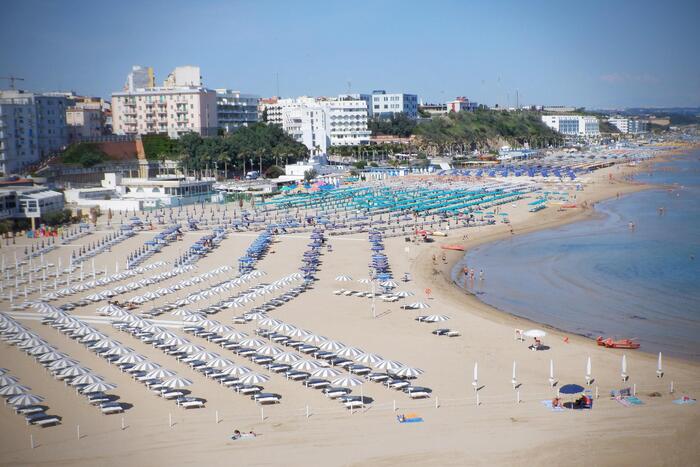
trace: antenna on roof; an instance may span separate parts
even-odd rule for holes
[[[11,75],[7,77],[0,77],[0,79],[3,79],[9,81],[10,85],[10,89],[15,89],[15,81],[24,81],[25,79]]]

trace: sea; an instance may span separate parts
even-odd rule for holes
[[[596,204],[594,218],[556,228],[510,238],[471,249],[452,271],[454,281],[472,292],[481,300],[503,311],[570,332],[591,337],[636,338],[641,344],[641,350],[654,353],[659,352],[690,360],[700,360],[700,150],[690,154],[655,163],[650,171],[637,175],[639,182],[653,183],[661,187],[623,196]],[[465,264],[477,271],[484,270],[484,278],[467,284],[459,273]]]

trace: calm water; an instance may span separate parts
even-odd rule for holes
[[[700,359],[700,151],[690,156],[656,165],[652,173],[640,175],[639,180],[662,184],[676,184],[673,190],[649,190],[598,204],[596,218],[559,228],[516,237],[477,248],[467,253],[465,260],[469,267],[485,271],[485,279],[471,288],[481,300],[505,311],[572,332],[593,337],[598,335],[639,338],[643,350],[651,352],[661,351],[688,359]],[[636,224],[634,231],[628,228],[629,221]],[[659,207],[666,208],[662,216],[658,211]],[[460,263],[452,274],[461,269]]]

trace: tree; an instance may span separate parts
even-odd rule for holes
[[[359,160],[353,164],[355,168],[362,170],[363,169],[367,166],[367,162],[363,160]]]
[[[306,182],[310,182],[318,176],[318,172],[314,169],[311,169],[304,172],[304,179]]]
[[[273,165],[269,167],[268,167],[264,174],[266,178],[278,178],[286,173],[285,172],[285,171],[278,166],[277,165]]]
[[[416,126],[416,121],[407,116],[405,113],[398,113],[396,114],[392,114],[389,118],[383,117],[376,117],[371,119],[368,123],[368,128],[372,133],[374,135],[392,135],[402,137],[410,137]]]
[[[68,164],[75,164],[84,167],[91,167],[107,160],[107,155],[101,150],[97,144],[93,143],[79,143],[70,146],[62,155],[61,158],[62,162]]]

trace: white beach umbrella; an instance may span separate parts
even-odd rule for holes
[[[162,384],[165,387],[173,389],[179,389],[187,387],[191,385],[192,381],[188,379],[182,377],[176,376],[172,376],[172,377],[165,379]]]
[[[258,323],[258,325],[262,327],[273,328],[282,324],[284,323],[281,320],[270,317],[268,317],[261,319]]]
[[[415,378],[424,373],[422,369],[410,367],[405,366],[393,372],[395,375],[407,378]]]
[[[298,361],[302,358],[298,354],[291,352],[283,352],[275,355],[275,362],[280,363],[290,364]]]
[[[146,374],[146,378],[151,379],[159,379],[168,378],[176,375],[177,373],[171,370],[162,368],[157,368],[150,371]]]
[[[221,323],[215,320],[205,319],[197,323],[197,325],[202,327],[209,328],[217,326],[221,324]]]
[[[340,275],[336,277],[335,280],[341,282],[345,282],[352,281],[352,279],[350,276],[346,275]]]
[[[320,378],[333,378],[338,376],[342,374],[342,372],[338,370],[333,368],[328,368],[322,367],[315,370],[311,373],[312,376]]]
[[[420,301],[421,302],[417,302],[407,305],[406,304],[406,308],[417,309],[425,309],[430,308],[430,305],[424,302]]]
[[[39,357],[38,361],[42,363],[52,362],[66,357],[68,356],[64,354],[56,351],[52,351],[54,352],[49,352],[44,354]]]
[[[42,355],[47,353],[54,352],[56,349],[53,347],[46,344],[45,344],[34,347],[32,347],[27,353],[31,355]]]
[[[239,344],[242,346],[252,348],[257,348],[263,346],[267,344],[267,342],[258,338],[252,337],[251,338],[247,338],[240,341]]]
[[[286,335],[296,329],[297,328],[293,325],[286,323],[280,323],[280,324],[272,328],[274,332],[275,332]]]
[[[142,362],[146,360],[146,359],[147,358],[142,355],[136,353],[133,353],[122,356],[115,362],[118,364],[134,364]]]
[[[394,288],[398,287],[399,284],[394,281],[390,280],[386,281],[380,282],[380,284],[382,287],[389,288]]]
[[[91,373],[91,369],[77,365],[74,366],[71,366],[63,369],[58,372],[59,375],[67,377],[75,377]]]
[[[102,392],[109,391],[116,388],[116,384],[110,383],[101,382],[97,382],[87,386],[83,389],[83,393]]]
[[[190,355],[189,357],[195,360],[201,360],[207,362],[216,358],[220,357],[221,356],[217,353],[204,350],[201,350]]]
[[[367,278],[363,278],[363,279],[358,280],[358,282],[364,284],[368,284],[372,283],[372,280]]]
[[[288,337],[295,339],[303,338],[311,334],[311,333],[305,330],[300,328],[297,328],[292,330],[285,333]]]
[[[144,371],[149,372],[154,370],[160,368],[160,364],[150,361],[146,360],[138,363],[132,367],[131,371]]]
[[[173,346],[183,346],[188,344],[191,342],[187,339],[176,335],[171,337],[170,337],[164,342],[166,345]]]
[[[321,349],[325,351],[334,352],[340,351],[346,347],[343,343],[337,341],[333,341],[329,340],[324,342],[318,347]]]
[[[541,338],[546,336],[546,332],[542,330],[538,329],[533,329],[523,332],[524,336],[528,337],[537,338]]]
[[[215,368],[220,369],[228,367],[235,364],[234,363],[234,362],[226,358],[221,357],[217,357],[208,361],[206,366],[211,368]]]
[[[221,324],[219,324],[219,325],[211,327],[208,331],[218,334],[222,334],[227,333],[234,330],[233,329],[232,327]]]
[[[400,298],[404,298],[415,295],[413,292],[405,291],[401,291],[394,294],[395,295]]]
[[[283,350],[278,347],[271,345],[267,344],[257,348],[256,352],[261,355],[270,356],[274,356],[284,352],[283,351]]]
[[[227,375],[234,376],[240,376],[251,372],[251,370],[244,366],[234,364],[220,370],[220,372]]]
[[[32,388],[15,383],[12,384],[6,385],[0,388],[0,396],[10,396],[22,394],[28,392]]]
[[[312,334],[310,334],[301,339],[305,342],[312,345],[318,345],[328,340],[326,337],[318,335]]]
[[[261,312],[256,312],[252,313],[245,313],[245,317],[246,316],[251,319],[256,321],[259,320],[264,319],[267,315]]]
[[[247,333],[236,330],[231,330],[233,331],[228,332],[223,335],[223,337],[230,341],[237,342],[238,342],[247,338],[248,334]]]
[[[4,375],[0,376],[0,387],[9,385],[17,383],[20,379],[15,376],[9,375]]]
[[[344,348],[338,351],[337,354],[340,357],[354,359],[358,357],[364,353],[362,350],[356,347],[344,347]]]
[[[317,369],[321,366],[315,361],[311,360],[298,360],[292,364],[292,368],[299,371],[312,371]]]
[[[269,377],[265,375],[257,373],[251,372],[243,375],[239,379],[241,383],[249,385],[258,384],[268,381]]]
[[[77,360],[69,358],[62,358],[64,359],[57,360],[53,362],[49,365],[49,369],[52,370],[58,370],[66,368],[75,365],[79,363]]]
[[[450,319],[448,316],[444,315],[429,315],[423,320],[425,321],[433,323],[438,322],[442,322],[446,321]]]
[[[75,377],[70,383],[70,385],[75,386],[81,385],[86,383],[87,385],[103,381],[102,377],[93,373],[88,373]]]
[[[354,359],[358,363],[372,366],[381,362],[385,360],[383,357],[377,354],[371,353],[365,353],[358,356]]]
[[[372,365],[374,368],[384,370],[390,371],[394,372],[405,366],[403,364],[397,361],[389,360],[383,360]]]
[[[41,396],[32,394],[19,394],[9,398],[8,401],[11,404],[17,407],[26,406],[37,404],[43,401],[45,399]]]

